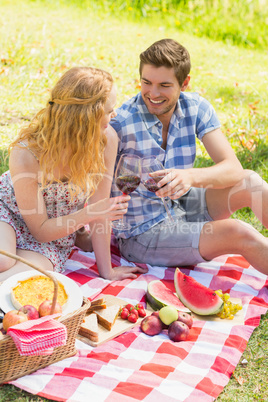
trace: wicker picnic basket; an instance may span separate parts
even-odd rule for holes
[[[55,348],[53,354],[44,356],[21,356],[18,351],[12,339],[9,335],[4,335],[2,339],[0,339],[0,384],[13,380],[31,373],[37,370],[69,357],[74,356],[77,352],[75,348],[75,340],[87,310],[90,306],[90,301],[84,297],[82,307],[73,312],[59,318],[59,321],[65,325],[67,329],[67,340],[66,345]],[[55,277],[50,273],[38,267],[22,258],[7,252],[0,250],[0,254],[3,254],[11,258],[13,258],[26,264],[52,279],[54,286],[54,293],[51,311],[53,313],[57,297],[58,287],[58,283]]]

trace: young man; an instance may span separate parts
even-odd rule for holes
[[[140,55],[141,92],[121,106],[117,111],[117,117],[110,122],[119,136],[119,147],[118,160],[121,154],[134,154],[143,157],[151,155],[160,160],[165,167],[164,176],[158,184],[159,189],[155,194],[146,190],[142,184],[132,193],[127,213],[124,218],[131,224],[131,230],[116,233],[122,255],[130,261],[160,266],[174,266],[191,265],[229,253],[242,254],[253,267],[268,275],[268,240],[252,227],[244,222],[233,219],[228,219],[233,212],[243,207],[249,206],[264,225],[268,228],[268,185],[253,171],[243,170],[230,145],[220,129],[220,123],[211,104],[196,93],[185,92],[190,80],[190,56],[185,48],[172,39],[164,39],[154,43]],[[202,141],[208,153],[214,162],[214,166],[203,168],[193,168],[196,152],[196,138]],[[160,197],[166,197],[176,222],[174,226],[167,226],[165,219],[166,214]],[[113,183],[113,193],[119,191]]]

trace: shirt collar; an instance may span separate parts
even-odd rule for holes
[[[174,111],[175,116],[180,120],[181,119],[185,117],[185,115],[182,109],[181,104],[182,99],[181,98],[181,93],[180,96]]]
[[[150,128],[158,123],[159,123],[159,119],[154,115],[150,113],[149,112],[146,105],[145,104],[141,95],[141,93],[139,93],[137,98],[137,102],[136,104],[137,108],[143,117],[143,120],[145,124],[147,129],[151,129]]]

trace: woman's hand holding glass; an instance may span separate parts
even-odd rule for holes
[[[111,221],[122,219],[124,214],[127,212],[128,204],[129,199],[130,201],[130,196],[126,195],[119,195],[121,196],[110,198],[106,198],[99,201],[93,204],[88,206],[89,208],[89,212],[91,216],[95,214],[97,219],[100,218],[103,214],[103,217]]]
[[[119,160],[116,170],[115,175],[115,182],[119,190],[122,191],[123,195],[127,195],[134,191],[139,186],[141,179],[141,167],[140,158],[135,155],[130,154],[128,155],[122,155]],[[131,225],[123,221],[123,219],[119,219],[121,220],[112,223],[112,227],[118,230],[129,230],[131,227]]]

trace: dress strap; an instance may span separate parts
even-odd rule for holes
[[[39,161],[37,157],[34,153],[28,146],[28,145],[21,141],[20,140],[19,144],[26,148],[30,151],[37,161]]]

